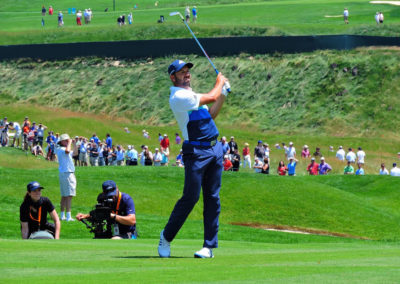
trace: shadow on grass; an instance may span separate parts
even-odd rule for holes
[[[115,256],[114,258],[132,259],[164,259],[158,256]],[[194,258],[192,257],[186,257],[172,256],[168,257],[171,258],[177,259],[190,258]]]

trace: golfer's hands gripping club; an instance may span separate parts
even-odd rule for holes
[[[223,84],[221,93],[225,96],[227,96],[230,91],[230,85],[228,79],[221,74],[223,73],[218,72],[217,79],[217,85]]]

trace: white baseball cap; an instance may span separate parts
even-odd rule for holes
[[[323,158],[322,156],[320,160],[325,160],[324,156]]]
[[[293,142],[289,142],[289,145],[292,146],[293,144]]]

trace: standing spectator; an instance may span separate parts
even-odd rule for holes
[[[234,136],[231,136],[230,141],[228,144],[229,148],[229,152],[231,155],[232,156],[236,149],[237,151],[238,149],[237,143],[234,140]]]
[[[106,136],[106,144],[107,148],[111,149],[112,147],[112,139],[109,133],[107,133]]]
[[[232,156],[232,170],[235,171],[239,171],[240,165],[240,155],[237,148],[236,150],[235,148],[235,150]]]
[[[397,155],[400,160],[400,152],[398,152]]]
[[[123,14],[121,20],[122,25],[125,25],[125,17],[126,19],[125,14]]]
[[[190,21],[190,7],[188,6],[186,6],[185,11],[185,20],[188,24]]]
[[[86,8],[84,11],[83,17],[84,15],[85,24],[88,24],[89,22],[89,16],[88,11]]]
[[[398,168],[396,163],[393,163],[393,167],[390,172],[391,177],[392,176],[396,176],[400,177],[400,168]]]
[[[158,133],[158,140],[160,144],[163,139],[163,137],[161,133]]]
[[[82,14],[81,10],[78,10],[77,14],[76,12],[76,22],[78,26],[81,26],[82,24]]]
[[[62,11],[59,11],[58,16],[58,26],[61,27],[64,25],[63,18],[63,16]]]
[[[149,133],[145,130],[142,130],[143,136],[145,139],[150,139]]]
[[[120,28],[122,25],[122,15],[120,15],[117,19],[117,23]]]
[[[376,12],[375,17],[376,24],[379,25],[380,21],[379,20],[379,12]]]
[[[327,163],[325,162],[325,158],[323,157],[321,157],[320,161],[319,170],[319,174],[322,175],[326,175],[332,170],[331,166]]]
[[[197,19],[197,8],[195,5],[192,9],[192,15],[193,17],[192,22],[195,23],[196,23]]]
[[[181,149],[179,154],[177,155],[176,160],[176,166],[181,167],[185,166],[184,165],[183,160],[183,150]]]
[[[366,155],[364,151],[363,151],[361,147],[358,147],[358,152],[356,154],[358,163],[360,163],[364,164],[365,162],[364,160]]]
[[[72,141],[68,134],[62,134],[58,143],[59,145],[56,151],[59,163],[59,176],[61,196],[61,214],[60,216],[61,220],[74,221],[74,220],[71,216],[71,207],[72,199],[76,194],[76,185],[75,168],[72,159],[72,148],[71,150]]]
[[[286,150],[285,152],[285,156],[287,160],[291,160],[289,159],[291,158],[295,159],[296,157],[296,151],[294,145],[293,147],[293,142],[289,142],[289,146]]]
[[[29,118],[30,117],[26,116],[22,125],[26,126],[24,125],[26,124],[29,128],[31,125],[31,121],[30,123]]]
[[[19,123],[17,122],[10,122],[9,127],[10,129],[15,130],[15,132],[12,144],[11,146],[14,147],[19,148],[20,144],[20,138],[22,133],[22,129]],[[15,147],[15,142],[17,142],[17,144]]]
[[[344,150],[342,146],[339,146],[339,149],[336,154],[336,158],[341,161],[344,161],[345,159],[345,155],[346,155]]]
[[[39,125],[36,131],[37,135],[37,143],[42,147],[43,147],[44,133],[44,131],[48,128],[41,123],[39,123]]]
[[[316,147],[316,150],[313,154],[313,155],[315,158],[320,157],[322,157],[323,156],[321,152],[319,147]]]
[[[90,24],[93,17],[93,14],[91,8],[89,8],[88,11],[88,24]]]
[[[349,22],[348,17],[349,19],[349,12],[347,8],[345,8],[343,13],[344,21],[345,24],[348,24]]]
[[[244,143],[244,147],[242,151],[243,157],[243,168],[247,168],[246,167],[247,164],[250,169],[251,169],[251,161],[249,145],[248,143]]]
[[[254,168],[256,174],[257,173],[261,173],[263,165],[262,161],[257,157],[255,157],[255,160],[253,168]]]
[[[34,123],[33,121],[31,128],[30,126],[30,131],[33,132],[33,139],[32,144],[31,146],[36,145],[38,141],[37,138],[37,128],[38,128],[35,121]],[[32,135],[32,134],[28,134],[28,136],[31,135]]]
[[[46,159],[50,161],[54,160],[53,159],[54,151],[54,136],[51,134],[54,132],[50,131],[49,131],[46,139],[47,147],[47,154]]]
[[[288,171],[288,168],[285,166],[284,161],[281,160],[278,165],[277,171],[278,175],[283,176],[285,176]]]
[[[153,162],[153,156],[151,151],[149,151],[148,146],[144,146],[143,156],[144,158],[144,165],[147,166],[152,166]]]
[[[105,148],[103,143],[100,142],[98,146],[97,147],[97,151],[99,154],[98,161],[98,165],[101,166],[105,166],[105,161],[104,152]]]
[[[117,145],[116,158],[116,163],[118,166],[122,166],[124,165],[125,151],[121,145]]]
[[[358,165],[358,169],[357,169],[355,174],[358,175],[364,175],[365,173],[363,167],[363,163],[360,163],[359,161]]]
[[[313,156],[311,159],[311,163],[309,164],[307,168],[307,173],[308,171],[310,175],[318,175],[319,165],[315,162],[315,158]]]
[[[161,162],[161,166],[168,166],[169,160],[169,148],[161,148],[161,153],[162,157]]]
[[[131,145],[131,150],[129,151],[130,161],[130,165],[133,166],[137,166],[138,164],[138,153],[136,149],[135,149],[133,145]]]
[[[98,150],[98,145],[94,142],[93,142],[89,144],[91,146],[88,149],[90,157],[90,162],[91,166],[98,166],[99,164],[99,154],[100,154]]]
[[[54,10],[52,6],[49,6],[48,13],[49,15],[53,15]]]
[[[384,16],[382,12],[380,12],[379,15],[379,23],[382,24],[383,24],[384,20]]]
[[[175,133],[175,143],[178,145],[180,145],[181,141],[181,138],[178,133]]]
[[[9,125],[7,122],[1,129],[0,127],[1,131],[1,146],[3,147],[7,147],[8,145],[8,137],[9,139],[8,134]]]
[[[382,162],[381,167],[379,171],[379,175],[389,175],[389,173],[387,169],[385,168],[385,164],[383,163]]]
[[[46,14],[46,9],[44,5],[43,5],[41,10],[42,16],[45,16]]]
[[[298,160],[293,157],[290,157],[289,160],[289,162],[287,166],[288,171],[288,175],[291,176],[295,176],[296,174],[296,172],[295,172]]]
[[[269,174],[270,167],[269,166],[269,158],[265,157],[264,159],[264,163],[261,169],[261,173],[265,174]]]
[[[265,148],[263,147],[263,143],[261,139],[260,141],[259,139],[258,144],[255,148],[254,153],[255,158],[257,157],[261,162],[264,158],[265,154]]]
[[[221,139],[221,144],[224,157],[226,154],[230,154],[230,149],[229,145],[226,141],[226,137],[224,135]]]
[[[79,137],[77,136],[75,136],[75,138],[72,142],[72,147],[73,151],[72,152],[72,156],[74,161],[74,165],[76,168],[79,164],[79,147],[81,142],[79,141]]]
[[[303,149],[301,154],[302,158],[306,158],[310,157],[310,153],[309,149],[307,145],[305,145],[304,144]]]
[[[94,142],[98,145],[100,141],[100,140],[97,136],[95,132],[90,139],[90,140]]]
[[[352,148],[349,148],[349,151],[346,156],[346,160],[352,163],[355,163],[356,159],[356,155],[353,151]]]
[[[233,165],[232,164],[229,158],[229,155],[225,155],[224,157],[223,168],[224,166],[224,171],[228,171],[232,170]]]
[[[155,166],[161,166],[161,163],[162,157],[161,153],[160,153],[158,148],[155,148],[155,152],[153,156],[154,167]]]
[[[83,140],[80,145],[79,152],[79,157],[80,165],[83,166],[88,166],[87,159],[88,146],[87,139],[85,138],[83,138]]]
[[[263,143],[264,153],[264,158],[267,157],[265,158],[269,158],[270,154],[270,149],[268,143]]]
[[[169,139],[167,135],[168,134],[164,134],[163,138],[160,143],[161,148],[169,148],[170,144]]]
[[[129,13],[128,16],[128,21],[129,25],[132,25],[133,18],[132,13]]]
[[[353,165],[352,167],[350,160],[349,162],[348,160],[347,165],[344,169],[344,174],[346,175],[350,175],[354,174],[354,170]]]

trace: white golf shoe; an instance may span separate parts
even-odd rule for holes
[[[162,258],[166,258],[170,257],[170,242],[168,242],[165,238],[163,234],[164,230],[160,233],[160,239],[158,249],[159,256]]]
[[[194,255],[195,258],[214,258],[214,256],[212,250],[209,248],[204,247],[199,251],[197,251]]]

